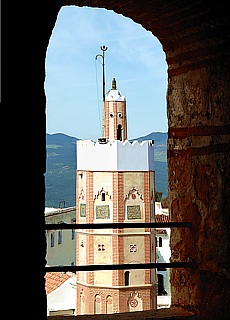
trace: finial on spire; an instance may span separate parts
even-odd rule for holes
[[[116,90],[117,89],[116,84],[116,80],[117,79],[113,78],[112,83],[112,90]]]
[[[105,67],[104,69],[105,65],[104,61],[105,59],[104,57],[105,51],[109,48],[107,47],[104,45],[99,48],[102,50],[102,54],[97,54],[95,58],[97,60],[98,57],[100,56],[102,58],[102,62],[103,76],[103,101],[105,101],[105,69],[104,71]]]

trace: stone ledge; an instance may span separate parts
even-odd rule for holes
[[[192,313],[179,308],[163,308],[165,309],[161,309],[146,311],[129,312],[125,313],[114,314],[106,315],[108,314],[96,315],[89,315],[67,316],[48,316],[47,319],[50,320],[86,320],[109,320],[107,319],[116,320],[155,320],[164,320],[162,319],[169,320],[196,320],[196,316]]]

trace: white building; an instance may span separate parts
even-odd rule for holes
[[[62,272],[47,272],[45,276],[46,281],[45,286],[47,298],[47,316],[68,315],[76,315],[76,274],[69,272],[68,273]]]
[[[69,230],[65,230],[59,229],[61,230],[46,230],[47,250],[46,260],[48,266],[72,265],[76,265],[76,248],[75,229]],[[45,208],[45,224],[76,224],[76,207],[71,207],[67,208]]]
[[[171,303],[170,275],[170,269],[168,268],[163,269],[157,268],[158,287],[157,304],[157,308],[161,308],[170,307]],[[156,238],[157,236],[156,245],[156,258],[157,262],[162,263],[170,262],[171,253],[170,242],[170,228],[156,228]],[[169,222],[169,215],[168,208],[162,208],[161,202],[155,202],[155,222]]]

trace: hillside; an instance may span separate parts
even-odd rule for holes
[[[55,207],[64,206],[66,207],[75,206],[76,202],[75,196],[76,170],[76,142],[79,138],[72,137],[61,133],[51,134],[47,133],[46,137],[47,155],[45,180],[46,182],[46,194],[45,203],[46,207]],[[155,132],[148,135],[134,139],[139,141],[148,140],[154,140],[155,150],[156,189],[157,191],[162,192],[163,197],[167,196],[168,181],[167,172],[167,159],[166,155],[167,151],[167,133]]]
[[[154,145],[155,161],[166,162],[167,162],[167,134],[165,131],[164,133],[160,132],[153,132],[147,135],[134,139],[138,141],[149,140],[154,140]]]

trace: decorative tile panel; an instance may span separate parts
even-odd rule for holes
[[[108,219],[110,218],[110,214],[109,205],[97,205],[96,208],[96,219]]]
[[[86,217],[86,204],[82,204],[81,202],[80,207],[80,217]]]
[[[141,219],[141,214],[140,205],[135,205],[131,206],[127,206],[127,219],[131,220],[134,219]]]

